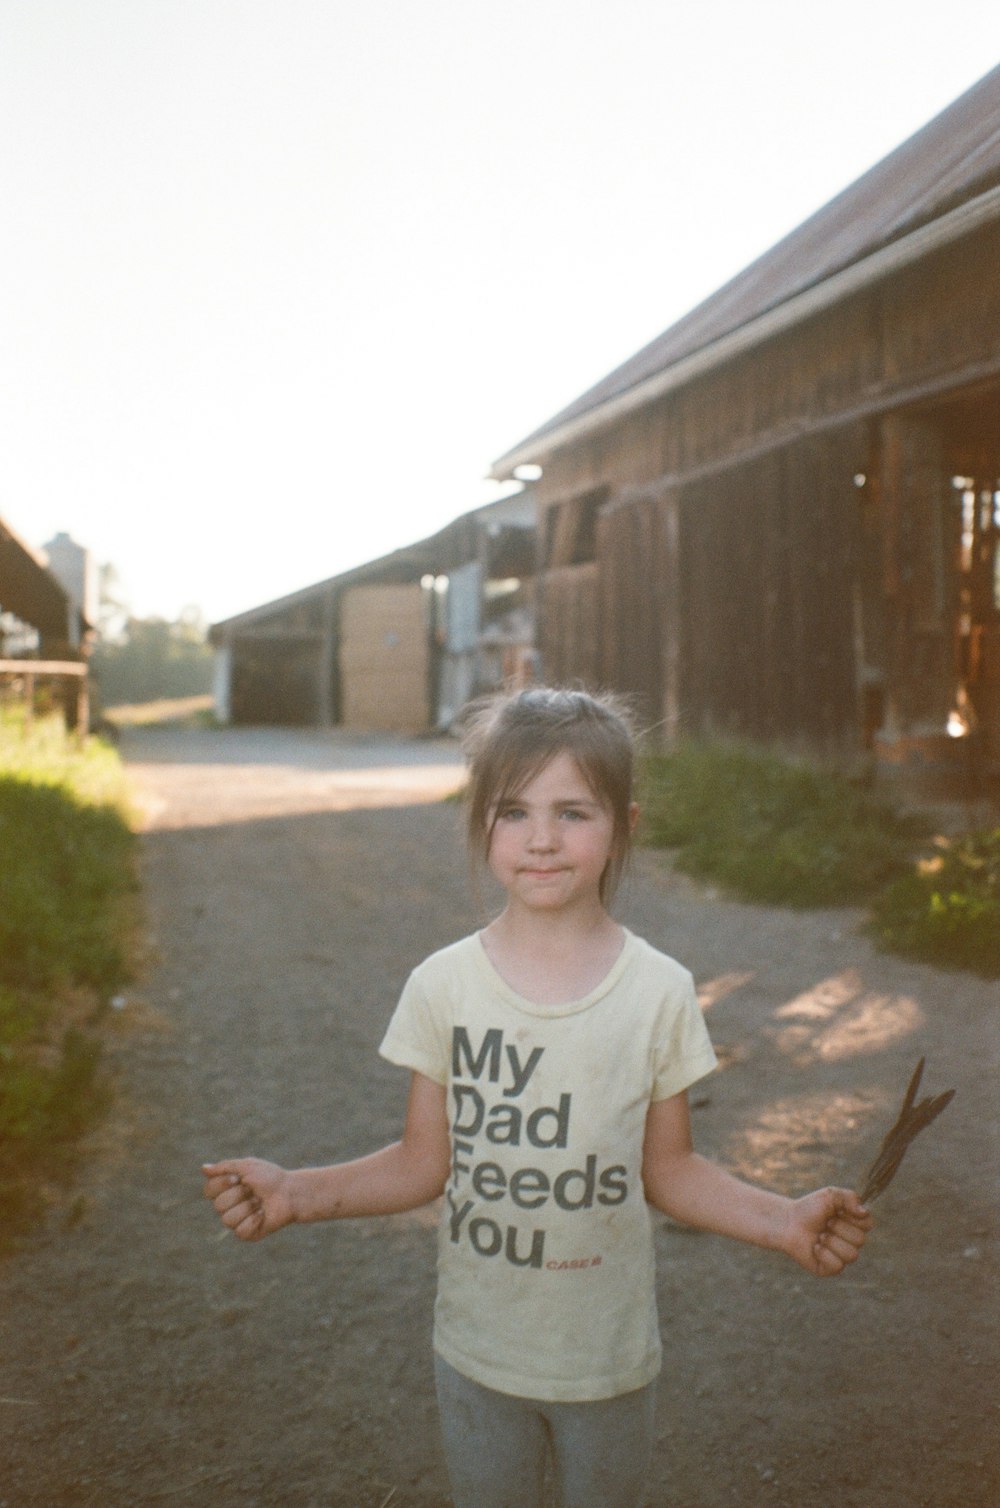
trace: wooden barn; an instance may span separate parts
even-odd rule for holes
[[[521,492],[462,516],[431,537],[212,626],[209,637],[216,650],[216,711],[222,720],[242,724],[341,725],[351,729],[412,733],[448,728],[466,701],[483,689],[524,673],[533,654],[534,631],[535,509],[529,493]]]
[[[1000,769],[1000,72],[998,67],[930,123],[713,296],[505,455],[493,468],[498,480],[540,466],[534,489],[539,509],[538,637],[544,676],[627,690],[669,740],[681,734],[738,736],[842,759],[873,750],[884,763],[915,772],[947,765],[960,746]]]
[[[52,560],[23,541],[9,524],[0,519],[0,700],[11,699],[24,705],[30,715],[37,703],[59,706],[69,726],[84,731],[89,721],[88,658],[94,635],[96,616],[82,589],[76,591],[76,576],[82,584],[89,556],[64,534],[52,542],[58,558]]]

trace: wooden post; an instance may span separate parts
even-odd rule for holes
[[[336,619],[335,608],[336,594],[332,587],[325,592],[322,604],[322,635],[319,647],[317,667],[317,714],[319,727],[331,728],[334,719],[333,696],[333,680],[335,669],[335,647]]]
[[[86,734],[89,724],[89,689],[87,665],[85,661],[63,661],[0,659],[0,676],[16,678],[21,681],[24,689],[25,716],[24,721],[25,733],[33,726],[35,712],[35,691],[38,679],[50,679],[59,682],[64,718],[68,727]]]
[[[955,670],[952,637],[950,582],[945,579],[944,546],[944,511],[949,495],[949,482],[940,434],[932,423],[906,415],[886,415],[881,423],[880,501],[884,511],[884,579],[889,625],[890,662],[887,711],[889,730],[900,734],[944,732],[955,689]]]
[[[671,490],[660,503],[663,537],[662,567],[663,575],[663,699],[661,708],[663,725],[660,741],[669,747],[677,742],[681,734],[683,714],[683,584],[680,566],[681,532],[682,521],[679,493]]]

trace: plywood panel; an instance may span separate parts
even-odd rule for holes
[[[340,664],[343,725],[352,729],[409,733],[424,732],[429,726],[430,649],[425,594],[418,584],[357,587],[344,593],[341,604]]]

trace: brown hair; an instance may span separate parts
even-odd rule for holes
[[[608,903],[617,888],[631,849],[634,753],[631,720],[625,703],[615,696],[567,689],[534,687],[515,693],[503,693],[473,705],[462,741],[470,770],[467,798],[467,838],[472,856],[487,861],[498,809],[516,796],[553,757],[565,752],[575,760],[595,797],[611,810],[613,821],[612,852],[600,884],[601,901]]]

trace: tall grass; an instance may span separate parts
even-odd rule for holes
[[[701,879],[715,881],[740,899],[799,907],[850,904],[864,900],[903,871],[927,825],[876,798],[840,774],[784,760],[768,752],[745,746],[690,743],[664,755],[649,756],[643,767],[643,801],[647,842],[677,849],[677,867]]]
[[[646,842],[675,849],[676,866],[696,878],[716,883],[738,899],[797,907],[850,904],[871,906],[866,928],[880,945],[939,965],[970,969],[988,976],[1000,975],[1000,830],[932,840],[931,819],[881,800],[839,774],[792,762],[749,746],[689,743],[666,754],[646,757],[640,771]]]
[[[20,709],[0,709],[0,773],[28,784],[52,787],[69,792],[79,801],[95,805],[108,805],[124,812],[127,799],[124,771],[116,750],[101,739],[92,737],[81,741],[66,732],[61,717],[55,715],[37,718],[27,725]]]
[[[134,841],[125,807],[124,773],[115,751],[93,738],[80,744],[66,735],[58,719],[43,719],[29,727],[8,713],[0,718],[0,1237],[22,1222],[37,1205],[37,1187],[66,1161],[74,1140],[100,1113],[107,1098],[99,1076],[101,1012],[128,977],[132,918],[128,899],[135,893]]]

